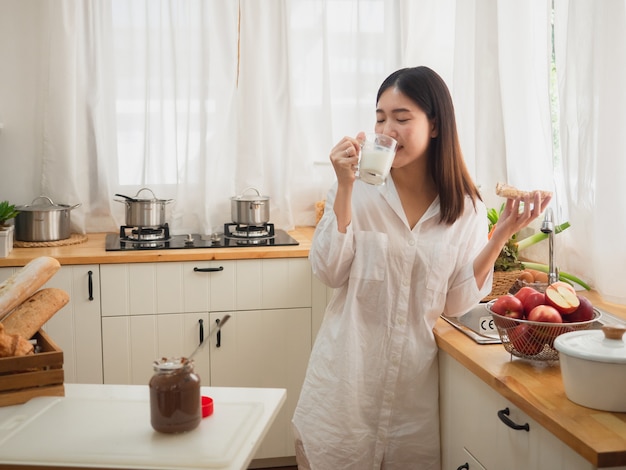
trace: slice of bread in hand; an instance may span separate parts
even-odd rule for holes
[[[523,191],[505,183],[498,182],[496,185],[496,195],[507,198],[516,198],[533,197],[536,192],[540,193],[542,199],[552,196],[552,192],[543,190],[527,191]]]

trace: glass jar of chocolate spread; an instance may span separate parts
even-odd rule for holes
[[[156,431],[164,433],[180,433],[195,429],[201,421],[201,402],[200,379],[194,372],[193,362],[185,358],[165,358],[154,362],[154,374],[149,382],[150,396],[151,422],[152,426]]]

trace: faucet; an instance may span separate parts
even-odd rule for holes
[[[540,230],[544,233],[548,234],[549,252],[549,263],[548,284],[551,284],[559,280],[558,270],[555,265],[554,260],[554,242],[555,228],[552,208],[548,206]]]

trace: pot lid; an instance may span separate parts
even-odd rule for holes
[[[622,336],[626,330],[624,327],[603,326],[601,330],[581,330],[562,334],[557,337],[554,342],[554,347],[560,352],[576,358],[598,362],[626,364],[626,343]]]
[[[34,211],[57,211],[62,210],[73,209],[81,205],[79,204],[72,206],[64,204],[60,204],[54,203],[49,197],[41,196],[36,198],[32,201],[30,205],[26,205],[16,206],[16,210],[21,212]],[[39,200],[43,200],[36,203],[34,203]]]
[[[269,200],[269,196],[261,196],[260,192],[256,189],[251,187],[243,191],[244,192],[240,195],[236,196],[230,199],[237,201],[248,201]],[[252,191],[256,192],[256,195],[246,195],[247,191]]]

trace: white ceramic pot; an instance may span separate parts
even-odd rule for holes
[[[14,228],[13,224],[6,226],[0,226],[0,258],[5,258],[9,255],[13,248]]]
[[[626,328],[610,326],[603,326],[601,330],[587,330],[570,332],[560,335],[555,339],[554,346],[559,352],[560,364],[564,388],[568,399],[580,405],[595,409],[613,412],[626,412],[626,344],[623,338]]]

